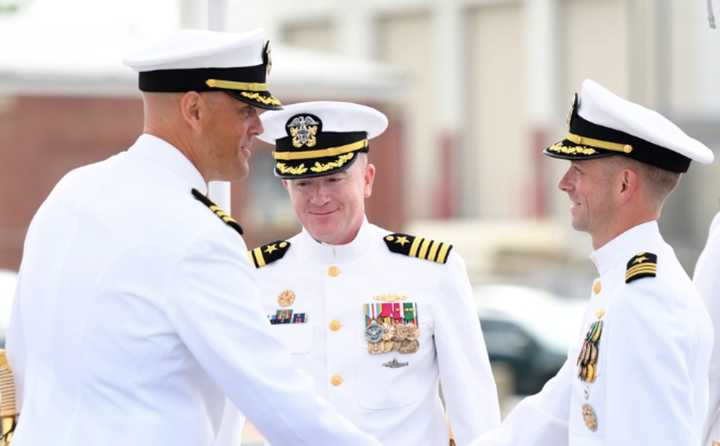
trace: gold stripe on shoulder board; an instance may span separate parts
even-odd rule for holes
[[[284,257],[290,247],[291,243],[289,241],[279,240],[255,248],[247,252],[248,257],[256,268],[262,268]]]
[[[383,240],[391,252],[443,264],[447,262],[448,256],[453,246],[448,243],[410,235],[401,233],[393,233],[385,236]]]
[[[238,222],[225,212],[219,207],[211,200],[199,191],[197,189],[193,188],[191,192],[194,198],[202,203],[219,218],[225,223],[241,235],[243,234],[242,228]]]

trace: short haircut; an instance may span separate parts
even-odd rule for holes
[[[666,199],[679,183],[681,173],[671,171],[622,156],[613,156],[612,158],[616,167],[621,168],[630,168],[636,171],[643,179],[648,191],[649,197],[654,200],[660,208]]]

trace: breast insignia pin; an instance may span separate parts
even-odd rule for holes
[[[408,366],[409,362],[399,362],[396,357],[391,361],[389,361],[382,364],[383,367],[392,368],[399,368]]]
[[[598,426],[598,422],[596,414],[592,406],[586,403],[582,405],[582,415],[586,426],[589,430],[593,432],[597,431]]]
[[[278,303],[282,308],[290,307],[294,303],[296,295],[292,290],[284,290],[279,294],[278,299]]]

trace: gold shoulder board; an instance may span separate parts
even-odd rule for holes
[[[384,241],[390,251],[395,253],[418,258],[428,260],[442,264],[446,263],[450,252],[453,246],[447,243],[401,233],[395,233],[384,236]]]
[[[656,277],[657,261],[657,255],[647,252],[633,256],[628,262],[625,277],[625,282],[630,283],[636,280],[647,277]]]
[[[283,240],[279,240],[247,251],[248,256],[256,268],[261,268],[282,258],[289,249],[291,243]]]
[[[13,374],[11,369],[4,349],[0,349],[0,445],[5,446],[10,445],[13,438],[19,415],[16,402],[16,391]]]
[[[226,213],[219,207],[207,197],[201,193],[196,189],[192,188],[192,193],[193,197],[202,203],[206,206],[217,216],[225,223],[236,231],[241,235],[243,234],[242,228],[236,220]]]

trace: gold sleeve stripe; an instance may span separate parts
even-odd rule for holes
[[[431,261],[435,261],[439,246],[442,244],[441,242],[433,241],[431,246],[430,249],[427,259]]]
[[[425,260],[428,249],[428,247],[431,241],[430,239],[423,239],[419,252],[418,257]]]
[[[253,252],[252,250],[247,250],[249,251],[246,251],[247,256],[250,262],[250,263],[254,265],[255,263],[254,259]]]
[[[451,245],[448,244],[443,242],[441,245],[440,251],[439,251],[436,262],[441,263],[445,263],[447,255]]]
[[[266,264],[260,247],[253,249],[254,257],[255,255],[256,264],[258,267],[262,267]]]
[[[408,256],[414,257],[417,255],[417,251],[420,243],[424,239],[420,237],[416,237],[413,241],[410,248]]]

